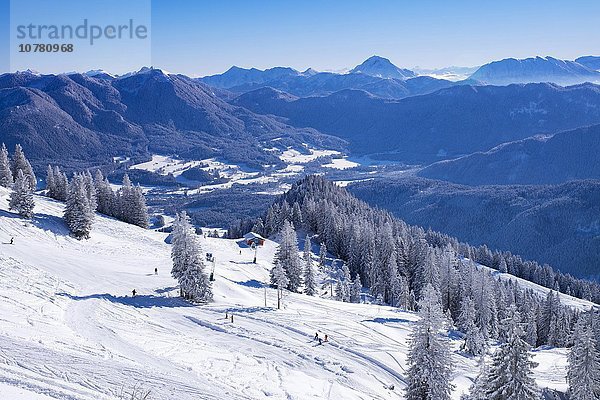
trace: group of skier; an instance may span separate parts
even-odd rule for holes
[[[318,341],[319,345],[321,345],[325,342],[328,342],[328,336],[329,335],[325,334],[323,339],[320,337],[318,332],[316,332],[315,335],[314,340],[317,341]]]

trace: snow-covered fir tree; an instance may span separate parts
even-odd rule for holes
[[[346,302],[350,302],[351,300],[351,291],[352,283],[351,274],[349,268],[347,264],[343,264],[342,269],[342,301]]]
[[[125,222],[139,226],[144,228],[148,228],[148,217],[146,203],[142,190],[140,186],[134,186],[131,182],[129,176],[125,173],[121,187],[115,201],[116,205],[116,209],[115,213],[118,218]]]
[[[264,235],[265,233],[265,227],[262,218],[258,217],[256,221],[252,227],[251,231],[256,233],[260,235]]]
[[[95,187],[93,178],[88,169],[82,175],[86,192],[90,204],[90,208],[94,213],[97,209],[97,195]]]
[[[305,239],[304,253],[303,257],[304,261],[304,293],[308,295],[312,296],[316,294],[317,285],[315,273],[313,265],[311,250],[311,242],[308,234]]]
[[[469,297],[463,298],[457,324],[459,328],[464,334],[464,342],[462,348],[465,352],[475,356],[482,355],[485,351],[486,345],[485,340],[479,328],[475,323],[476,314],[474,301]]]
[[[593,329],[591,319],[593,314],[589,313],[580,316],[573,333],[573,345],[570,350],[568,358],[569,365],[567,374],[570,398],[574,400],[600,400],[600,351],[597,338]]]
[[[508,333],[507,342],[502,344],[494,354],[487,376],[483,377],[486,399],[493,400],[540,400],[540,393],[531,374],[537,364],[531,360],[530,347],[528,343],[523,340],[524,333],[520,314],[513,303],[507,310],[507,317],[502,321],[504,331]]]
[[[3,142],[0,151],[0,186],[6,187],[10,187],[13,183],[13,175],[10,166],[10,162],[7,149]]]
[[[19,169],[16,175],[16,179],[13,186],[13,190],[10,195],[9,204],[9,208],[16,211],[21,216],[25,218],[32,218],[35,205],[31,187],[30,186],[30,180],[24,175],[23,171]]]
[[[69,182],[67,177],[65,173],[61,171],[59,167],[55,165],[53,176],[54,182],[56,189],[56,195],[55,200],[66,201],[68,194],[68,190]]]
[[[282,290],[288,287],[289,283],[289,278],[288,280],[287,274],[285,270],[280,262],[275,262],[275,266],[273,268],[272,273],[273,279],[273,283],[277,288],[278,290]]]
[[[210,280],[206,273],[202,255],[202,250],[199,240],[187,214],[184,211],[177,215],[173,225],[171,258],[173,263],[171,273],[174,278],[178,280],[183,296],[193,301],[204,302],[212,301],[212,290]]]
[[[146,202],[142,189],[138,184],[133,189],[131,200],[131,213],[129,219],[129,223],[141,227],[145,229],[149,227],[149,221]]]
[[[318,265],[320,270],[323,270],[325,266],[327,253],[327,248],[325,244],[326,243],[321,243],[320,247],[319,256],[319,260]]]
[[[16,144],[14,152],[12,158],[11,169],[12,175],[16,178],[19,169],[21,170],[28,181],[29,186],[32,191],[35,191],[37,186],[37,181],[32,167],[30,163],[25,156],[25,155],[20,144]]]
[[[66,201],[68,193],[68,189],[69,183],[67,176],[62,172],[58,166],[53,167],[49,165],[47,169],[46,178],[46,196],[58,200],[62,201]]]
[[[56,198],[56,182],[54,176],[54,171],[51,165],[48,165],[47,169],[46,178],[46,196],[47,196],[51,198]]]
[[[488,366],[485,362],[483,356],[480,361],[480,370],[478,375],[473,383],[469,389],[469,394],[461,395],[461,400],[488,400],[486,390],[486,379],[489,373]]]
[[[286,220],[283,224],[281,231],[281,241],[275,254],[274,264],[280,264],[284,269],[289,282],[287,288],[292,291],[297,291],[302,282],[302,262],[300,258],[299,253],[296,233],[291,223]],[[271,283],[276,284],[272,270],[271,277]]]
[[[361,276],[357,273],[351,285],[350,290],[350,301],[354,303],[360,303],[361,301],[362,283],[360,277]]]
[[[417,322],[410,338],[410,348],[408,356],[408,365],[406,397],[409,400],[449,400],[453,386],[450,382],[452,367],[448,339],[441,334],[445,329],[446,319],[442,311],[439,296],[433,286],[429,283],[421,291],[422,297],[418,304],[420,318]]]
[[[344,301],[345,295],[344,291],[344,287],[343,283],[341,279],[338,279],[336,283],[335,289],[335,299],[339,301]]]
[[[97,170],[94,177],[94,184],[96,193],[97,201],[97,211],[103,214],[111,216],[115,214],[114,212],[115,204],[115,194],[107,179],[105,178],[100,170]]]
[[[68,188],[68,194],[64,214],[64,219],[72,235],[78,239],[85,239],[89,238],[94,218],[94,213],[90,205],[90,201],[88,197],[83,176],[76,173],[72,178]]]

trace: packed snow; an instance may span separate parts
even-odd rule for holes
[[[269,240],[257,250],[257,265],[252,262],[254,251],[239,241],[201,237],[202,250],[215,256],[214,304],[193,306],[179,298],[175,280],[170,277],[171,262],[167,234],[146,230],[97,215],[90,240],[78,241],[70,237],[62,220],[63,204],[36,195],[35,219],[28,222],[7,210],[8,189],[0,189],[0,399],[114,399],[135,389],[150,390],[152,399],[328,399],[402,399],[403,395],[408,336],[418,316],[391,307],[366,304],[350,304],[332,300],[323,292],[320,297],[286,293],[281,311],[276,309],[276,291],[265,287],[277,243]],[[536,379],[541,386],[565,390],[565,349],[536,350]],[[451,335],[453,350],[455,399],[465,392],[478,372],[477,360],[466,357],[458,350],[460,342]],[[329,335],[329,342],[319,346],[313,338],[316,332]]]

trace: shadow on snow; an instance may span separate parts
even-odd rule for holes
[[[157,307],[162,308],[193,307],[193,305],[180,298],[171,298],[162,296],[148,295],[136,295],[135,297],[125,296],[115,296],[107,293],[101,294],[96,294],[81,296],[77,296],[66,293],[57,293],[57,295],[67,297],[73,300],[78,301],[96,299],[107,300],[113,303],[117,303],[138,308],[152,308]]]

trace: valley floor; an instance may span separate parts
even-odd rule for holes
[[[201,238],[203,249],[215,255],[214,304],[193,306],[177,297],[176,283],[170,276],[170,246],[165,243],[166,234],[145,230],[98,215],[89,241],[77,241],[70,237],[61,219],[63,204],[37,196],[34,221],[25,221],[7,210],[8,190],[0,189],[0,374],[0,399],[114,399],[135,389],[151,391],[151,399],[386,399],[403,398],[408,335],[417,316],[390,307],[362,304],[347,304],[324,298],[286,293],[282,310],[276,310],[276,292],[272,289],[264,289],[276,245],[271,240],[258,250],[258,264],[252,264],[253,251],[233,240]],[[565,390],[566,351],[562,349],[536,351],[536,379],[541,386]],[[465,392],[478,371],[477,361],[458,352],[460,342],[453,338],[456,389],[454,398]],[[330,337],[329,342],[319,346],[313,339],[316,332]],[[235,320],[225,319],[226,313]]]

